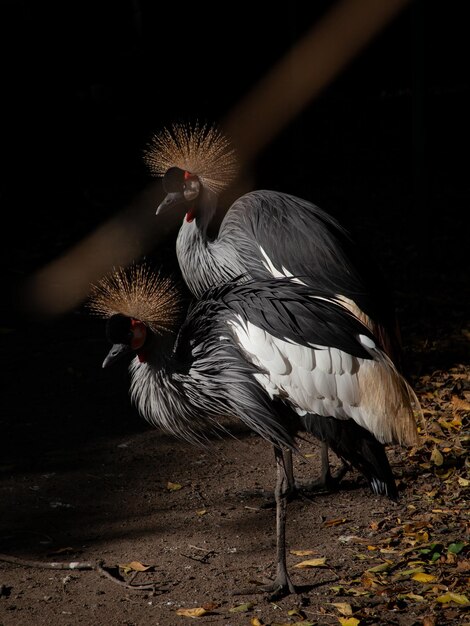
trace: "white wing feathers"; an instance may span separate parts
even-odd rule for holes
[[[413,412],[413,403],[418,401],[412,390],[387,357],[368,337],[360,335],[358,339],[371,356],[371,359],[357,358],[336,348],[325,346],[307,347],[276,338],[238,316],[231,325],[237,340],[246,355],[261,370],[255,377],[270,396],[283,398],[298,414],[303,415],[307,412],[339,419],[352,419],[372,433],[382,443],[401,443],[410,445],[416,442],[416,425]]]

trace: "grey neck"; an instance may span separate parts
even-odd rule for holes
[[[236,251],[229,241],[225,241],[222,235],[211,241],[208,237],[207,233],[209,225],[216,212],[217,204],[217,196],[212,192],[204,189],[200,202],[200,209],[197,217],[189,223],[185,218],[178,235],[176,246],[178,261],[186,284],[195,297],[200,298],[208,288],[221,284],[240,273],[239,265],[236,260]]]

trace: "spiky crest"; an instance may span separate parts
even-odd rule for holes
[[[237,174],[238,166],[235,152],[228,139],[214,126],[197,124],[174,124],[169,128],[163,129],[160,133],[153,136],[144,152],[144,160],[153,176],[163,176],[172,167],[177,167],[198,176],[202,184],[215,193],[220,193],[233,181]]]
[[[170,278],[162,276],[151,269],[149,265],[142,263],[124,267],[114,268],[113,272],[103,278],[92,286],[87,306],[93,313],[103,318],[109,318],[116,314],[119,314],[142,321],[154,332],[158,334],[174,330],[182,308],[182,300],[177,286]]]

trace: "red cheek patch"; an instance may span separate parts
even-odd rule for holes
[[[132,338],[130,343],[132,350],[138,350],[144,345],[146,338],[146,327],[139,321],[134,320],[131,322],[132,332]]]

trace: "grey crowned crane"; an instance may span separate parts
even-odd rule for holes
[[[272,585],[257,590],[264,590],[276,596],[296,592],[286,566],[285,533],[289,468],[284,453],[297,450],[296,442],[303,432],[311,433],[327,442],[339,457],[356,468],[366,477],[372,492],[397,498],[397,489],[383,444],[396,443],[408,445],[416,442],[417,432],[412,406],[416,399],[413,391],[378,345],[371,331],[340,302],[301,284],[285,279],[271,279],[230,282],[207,291],[185,311],[180,305],[177,287],[166,278],[161,278],[144,265],[117,270],[93,286],[89,303],[93,312],[107,319],[107,337],[113,345],[102,365],[107,367],[123,354],[132,353],[130,395],[140,414],[153,425],[195,444],[204,444],[212,433],[224,429],[220,416],[236,418],[274,446],[277,471],[276,489],[277,571]]]
[[[282,278],[300,282],[335,299],[350,310],[359,320],[366,324],[383,350],[397,365],[400,346],[394,310],[388,293],[383,289],[381,280],[373,277],[373,268],[365,263],[348,234],[334,218],[310,202],[288,194],[267,190],[252,191],[237,199],[227,211],[215,239],[210,236],[210,228],[218,207],[218,196],[236,178],[238,166],[235,153],[228,140],[216,127],[196,125],[174,125],[153,137],[145,152],[145,160],[152,175],[163,177],[163,186],[167,195],[157,209],[157,216],[173,209],[181,211],[182,222],[176,245],[177,258],[185,281],[193,295],[198,299],[210,287],[219,286],[240,276],[251,278]],[[304,486],[308,488],[324,487],[331,488],[336,482],[330,472],[327,446],[323,441],[321,478]],[[335,479],[340,478],[346,470],[344,465]],[[326,415],[324,405],[320,415]]]

